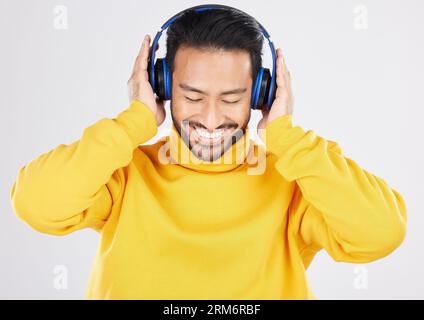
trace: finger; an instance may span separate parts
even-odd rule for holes
[[[280,54],[282,62],[282,70],[284,75],[287,75],[288,74],[288,70],[286,65],[284,57],[280,48]]]
[[[280,62],[281,68],[281,72],[284,78],[287,78],[288,72],[288,71],[283,54],[281,48],[279,48],[278,51],[278,57]]]
[[[140,71],[147,71],[148,62],[150,47],[150,40],[151,40],[149,35],[146,35],[145,40],[144,40],[140,54]]]
[[[159,125],[163,123],[166,117],[166,112],[164,106],[165,102],[164,100],[160,100],[157,96],[156,98],[157,110],[156,114],[157,112],[158,123]]]
[[[147,43],[144,44],[145,47],[143,49],[140,56],[140,60],[139,64],[140,66],[138,70],[138,72],[142,72],[145,75],[148,70],[149,64],[151,56],[151,52],[152,46],[150,46],[150,43],[151,39],[149,35],[147,35]],[[159,48],[159,43],[158,42],[155,49],[155,53]]]
[[[284,57],[282,54],[282,50],[281,53],[281,54],[283,66],[283,73],[285,80],[286,86],[289,92],[291,92],[291,76],[290,72],[287,67]]]
[[[283,60],[280,48],[278,49],[277,50],[277,59],[276,63],[277,65],[276,69],[277,77],[276,75],[277,90],[279,89],[277,88],[282,88],[286,87],[286,80],[284,76],[283,69]]]
[[[156,102],[159,107],[163,107],[164,106],[164,102],[166,101],[160,99],[160,98],[156,96],[155,98]]]
[[[257,129],[257,133],[259,137],[260,137],[263,142],[264,140],[264,131],[266,127],[265,123],[266,123],[265,119],[263,118],[258,122]]]
[[[134,63],[133,70],[131,77],[138,73],[141,68],[141,61],[143,58],[143,53],[148,45],[148,35],[145,35],[144,39],[143,40],[138,54],[136,58]]]
[[[269,111],[267,107],[265,106],[263,106],[261,110],[262,115],[265,120],[268,116],[269,112]]]
[[[284,69],[286,70],[285,75],[286,82],[286,86],[288,90],[288,92],[291,92],[291,86],[292,80],[290,71],[289,71],[285,62],[285,60],[283,56]]]
[[[288,71],[287,84],[288,91],[290,92],[292,91],[291,87],[292,89],[291,85],[292,81],[290,71]]]

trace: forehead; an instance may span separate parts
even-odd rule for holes
[[[174,60],[174,72],[173,76],[177,78],[176,80],[187,83],[192,84],[209,86],[213,84],[232,87],[236,84],[245,84],[251,82],[251,64],[249,52],[242,50],[206,49],[201,49],[190,47],[180,47],[177,51]]]

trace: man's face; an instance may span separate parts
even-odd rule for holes
[[[172,77],[172,89],[171,112],[173,122],[182,139],[195,156],[204,161],[213,161],[219,158],[236,142],[244,135],[250,118],[250,103],[252,82],[250,57],[248,51],[230,51],[226,50],[198,49],[190,47],[180,47],[177,51],[174,61],[174,71]]]

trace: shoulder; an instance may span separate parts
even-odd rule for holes
[[[168,140],[168,136],[164,136],[159,138],[158,138],[153,142],[149,144],[146,144],[140,145],[136,148],[135,148],[133,156],[134,156],[133,160],[140,159],[151,162],[155,163],[157,162],[161,152],[163,152],[162,148],[166,143]]]
[[[253,139],[250,139],[250,147],[249,151],[247,155],[247,162],[249,168],[262,168],[262,172],[263,171],[275,170],[273,164],[278,160],[276,156],[265,148],[267,147],[262,143],[260,143]]]

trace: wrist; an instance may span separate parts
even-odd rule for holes
[[[131,141],[134,148],[143,143],[149,140],[154,137],[157,133],[158,127],[155,115],[151,109],[145,104],[143,102],[136,99],[132,99],[128,108],[120,113],[115,119],[115,120],[128,135]]]

